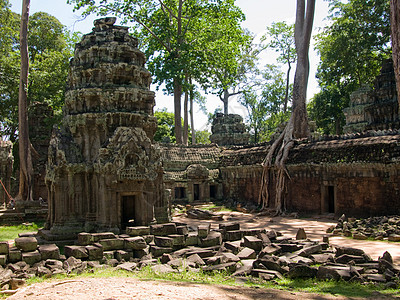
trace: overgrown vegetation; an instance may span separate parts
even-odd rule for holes
[[[26,225],[21,224],[19,225],[4,225],[0,226],[0,241],[8,241],[17,238],[19,233],[29,232],[33,232],[36,231],[44,225],[41,223],[35,224],[37,223],[30,223]]]
[[[247,277],[238,280],[224,272],[212,272],[214,273],[185,271],[177,273],[157,273],[152,270],[150,266],[146,266],[139,271],[131,272],[109,268],[105,269],[91,270],[81,274],[57,275],[50,279],[42,277],[33,277],[27,280],[28,284],[40,283],[49,280],[60,280],[90,277],[99,278],[117,277],[124,278],[135,278],[145,280],[163,280],[179,282],[187,282],[211,284],[221,284],[233,286],[254,287],[258,288],[288,290],[321,294],[326,294],[349,297],[377,297],[386,295],[395,296],[400,296],[400,291],[396,289],[386,289],[383,284],[369,284],[351,283],[343,281],[318,281],[314,279],[300,280],[302,279],[288,279],[269,281]]]

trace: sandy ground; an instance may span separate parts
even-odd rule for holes
[[[323,296],[314,294],[285,291],[215,285],[211,285],[160,281],[139,280],[132,278],[81,278],[76,280],[48,281],[23,288],[8,299],[56,300],[83,299],[88,300],[95,299],[110,300],[141,299],[155,299],[159,300],[176,299],[200,299],[204,300],[215,299],[221,300],[248,299],[273,299],[277,300],[286,299],[315,299],[349,299],[345,297]],[[334,220],[321,217],[303,219],[278,217],[274,218],[236,212],[224,212],[224,222],[231,221],[240,221],[242,229],[258,228],[273,229],[282,232],[285,236],[294,237],[299,228],[304,228],[309,238],[313,240],[321,240],[328,227],[335,224]],[[400,264],[400,243],[390,243],[382,241],[359,241],[330,235],[330,244],[362,248],[375,259],[382,255],[385,251],[389,251],[394,259],[395,263]],[[174,218],[174,221],[186,223],[192,225],[211,223],[212,228],[217,228],[222,221],[210,221],[189,219],[182,215]],[[372,298],[379,299],[385,299],[384,295],[378,294]]]

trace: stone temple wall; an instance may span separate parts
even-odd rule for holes
[[[129,34],[127,27],[115,26],[115,18],[103,18],[95,21],[93,31],[83,36],[82,41],[76,45],[74,57],[70,63],[70,70],[64,110],[65,114],[61,128],[52,138],[50,144],[46,180],[48,190],[49,216],[45,233],[49,238],[57,238],[53,235],[72,235],[82,231],[107,231],[119,232],[129,225],[148,225],[152,223],[168,221],[167,206],[164,202],[163,170],[158,149],[153,145],[153,136],[157,127],[156,119],[153,115],[154,99],[154,92],[150,91],[151,75],[144,67],[145,55],[137,48],[138,40]]]
[[[239,115],[235,114],[231,114],[225,115],[222,113],[217,113],[213,121],[211,130],[212,134],[210,137],[211,142],[217,144],[221,146],[234,145],[243,145],[248,144],[250,136],[248,132],[246,132],[245,124],[243,122],[243,118]]]

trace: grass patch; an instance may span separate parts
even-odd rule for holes
[[[195,207],[203,210],[214,211],[212,212],[223,211],[230,212],[234,210],[230,208],[223,205],[219,205],[212,203],[208,204],[206,204],[197,206]]]
[[[19,233],[36,231],[44,225],[41,223],[35,224],[37,223],[30,223],[32,224],[27,226],[22,224],[16,225],[4,225],[0,226],[0,241],[4,241],[13,240],[18,237]]]
[[[343,281],[319,281],[315,279],[309,279],[305,280],[297,279],[288,279],[269,281],[264,281],[258,278],[246,277],[239,281],[234,278],[229,276],[226,272],[215,272],[211,273],[200,271],[196,272],[190,271],[185,271],[178,273],[170,273],[164,274],[155,272],[149,267],[143,267],[140,271],[130,272],[110,268],[90,270],[81,274],[58,275],[48,279],[37,277],[33,277],[27,280],[28,284],[40,283],[47,280],[58,280],[75,279],[88,277],[101,278],[115,277],[126,278],[135,278],[143,280],[162,280],[178,282],[186,282],[210,284],[221,284],[235,286],[253,287],[262,288],[277,289],[289,291],[293,291],[349,297],[360,297],[364,298],[371,297],[377,297],[385,295],[399,297],[400,293],[399,289],[385,289],[384,284],[369,284],[351,283]]]

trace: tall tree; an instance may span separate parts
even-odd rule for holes
[[[390,6],[391,26],[391,30],[393,58],[395,72],[398,97],[398,101],[400,106],[400,0],[390,0]]]
[[[290,73],[292,68],[292,64],[296,62],[296,51],[294,37],[294,24],[289,25],[285,22],[277,22],[266,28],[268,34],[262,37],[263,42],[270,39],[266,47],[273,49],[280,54],[279,55],[277,61],[284,64],[287,66],[286,79],[286,88],[285,92],[284,101],[283,113],[286,113],[288,105],[289,98],[290,82]]]
[[[269,185],[269,173],[276,150],[278,150],[275,158],[276,180],[275,208],[277,213],[281,213],[284,209],[283,194],[286,183],[287,172],[285,165],[290,150],[294,144],[294,139],[303,138],[309,136],[308,120],[306,108],[306,96],[309,72],[309,58],[308,56],[315,9],[315,0],[301,0],[297,0],[295,28],[295,41],[297,57],[297,62],[293,90],[293,97],[292,114],[283,132],[276,140],[270,148],[263,164],[264,165],[259,200],[263,207],[267,206],[269,201],[268,189]]]
[[[29,64],[28,49],[28,26],[29,18],[30,0],[23,0],[22,9],[20,35],[21,66],[19,92],[19,103],[18,107],[19,111],[19,148],[20,170],[19,192],[16,198],[18,200],[32,200],[33,169],[31,149],[31,145],[29,137],[28,110],[28,101],[27,97]]]
[[[135,21],[134,27],[140,35],[145,48],[145,53],[149,58],[148,69],[154,74],[156,84],[166,83],[166,92],[174,95],[175,131],[176,140],[177,144],[182,144],[181,105],[181,98],[183,90],[185,75],[187,71],[191,74],[196,71],[192,68],[188,69],[188,65],[193,66],[191,62],[195,56],[196,62],[204,62],[206,54],[201,46],[199,36],[206,34],[213,35],[213,28],[217,27],[218,23],[233,20],[239,21],[243,19],[243,15],[239,8],[235,6],[233,0],[208,1],[204,0],[173,0],[169,1],[157,0],[127,0],[101,1],[97,5],[95,1],[77,0],[70,0],[66,2],[75,4],[75,9],[86,8],[84,14],[96,13],[103,15],[112,13],[122,18],[125,23]]]

